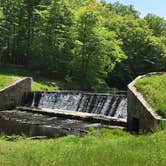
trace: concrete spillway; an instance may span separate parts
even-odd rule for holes
[[[60,92],[53,92],[55,93],[47,92],[35,92],[37,93],[32,93],[27,97],[25,101],[25,105],[27,105],[31,107],[35,107],[41,109],[50,109],[55,111],[66,112],[72,111],[76,112],[80,112],[94,114],[102,115],[119,119],[125,119],[126,121],[127,115],[127,97],[124,95],[101,94],[83,93]]]

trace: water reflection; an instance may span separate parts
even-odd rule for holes
[[[77,135],[82,135],[86,134],[89,128],[90,127],[101,128],[102,126],[101,124],[97,123],[98,124],[93,124],[85,122],[79,120],[75,120],[59,118],[41,114],[22,111],[14,110],[10,110],[12,111],[1,111],[0,114],[0,132],[5,134],[8,135],[21,135],[33,137],[34,136],[47,136],[48,138],[55,137],[59,137],[68,135],[72,134]]]

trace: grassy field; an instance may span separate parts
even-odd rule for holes
[[[141,92],[150,105],[151,105],[158,114],[165,118],[166,118],[166,75],[162,75],[160,76],[156,76],[146,77],[137,81],[136,84],[136,88],[137,88],[139,92]]]
[[[107,136],[100,134],[96,136],[87,136],[83,138],[72,136],[57,139],[45,140],[27,140],[22,139],[18,140],[0,137],[0,165],[5,166],[44,166],[46,165],[51,166],[166,166],[166,141],[165,143],[166,136],[166,131],[158,132],[152,135],[135,137],[137,136],[132,136],[121,131],[115,131],[107,132]]]
[[[28,71],[21,67],[12,66],[0,64],[0,88],[1,88],[8,85],[13,82],[13,79],[11,78],[22,77],[33,77],[34,81],[33,87],[33,91],[43,91],[47,90],[48,91],[65,90],[80,90],[80,88],[76,82],[68,82],[64,80],[61,80],[49,79],[33,72]]]

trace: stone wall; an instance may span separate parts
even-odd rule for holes
[[[16,107],[17,106],[21,105],[23,98],[27,93],[31,91],[32,79],[30,78],[24,78],[20,80],[19,80],[13,84],[8,87],[4,89],[0,90],[0,110],[11,109]]]
[[[166,122],[164,118],[163,120],[158,114],[156,114],[152,107],[148,104],[144,98],[141,93],[139,93],[135,87],[135,85],[136,81],[142,78],[147,76],[154,75],[166,74],[166,73],[151,73],[149,74],[137,77],[135,80],[128,85],[128,110],[127,125],[129,130],[132,131],[139,132],[137,133],[143,132],[143,133],[147,132],[152,131],[157,124],[161,124],[161,122]]]

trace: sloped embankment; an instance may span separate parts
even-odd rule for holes
[[[166,118],[166,74],[162,75],[153,75],[149,77],[145,77],[141,79],[138,80],[135,85],[138,91],[142,93],[142,94],[146,100],[153,108],[158,114],[164,118]]]
[[[128,119],[127,117],[129,131],[130,130],[132,130],[138,132],[145,132],[153,130],[156,126],[160,125],[161,128],[165,128],[166,120],[166,105],[165,100],[166,102],[166,73],[148,73],[150,74],[143,75],[138,77],[132,82],[128,85]]]
[[[7,87],[17,81],[21,79],[21,77],[11,76],[4,75],[0,75],[0,90],[6,87]]]

